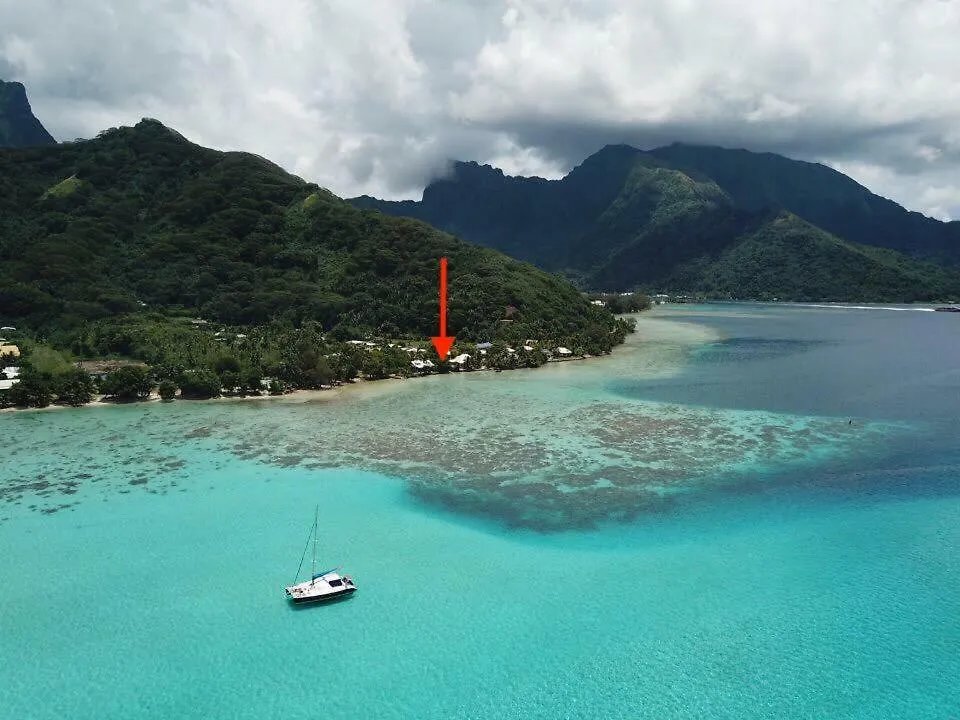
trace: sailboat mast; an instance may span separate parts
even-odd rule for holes
[[[315,507],[315,521],[313,530],[314,534],[311,575],[311,583],[312,585],[315,581],[317,538],[318,522],[318,506]]]

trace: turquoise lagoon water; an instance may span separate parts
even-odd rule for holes
[[[448,718],[957,718],[960,669],[960,443],[956,436],[958,334],[942,315],[856,311],[757,306],[720,306],[669,311],[644,320],[636,339],[614,357],[523,373],[482,374],[378,385],[314,400],[183,403],[3,414],[0,427],[0,717],[143,718],[403,717]],[[293,578],[316,502],[321,505],[321,555],[325,564],[344,564],[361,586],[356,596],[331,606],[294,610],[283,601],[282,587]],[[911,342],[888,345],[891,333]]]

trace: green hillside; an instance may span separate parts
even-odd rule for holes
[[[560,180],[507,177],[497,170],[472,163],[456,163],[449,175],[428,185],[420,202],[386,202],[367,197],[353,199],[354,204],[393,215],[416,217],[550,270],[561,272],[590,290],[678,290],[750,298],[928,301],[960,297],[960,273],[925,261],[933,258],[949,265],[960,261],[960,225],[922,217],[874,195],[833,169],[772,155],[681,145],[645,152],[624,145],[606,146]],[[781,221],[784,209],[802,223]],[[891,247],[914,257],[892,252]]]
[[[152,312],[195,316],[230,325],[316,322],[339,337],[355,336],[428,337],[437,331],[437,268],[440,255],[450,258],[450,330],[465,340],[525,337],[562,340],[587,335],[609,348],[615,341],[613,316],[587,303],[576,289],[560,279],[488,249],[472,246],[420,222],[358,210],[320,187],[302,181],[261,158],[249,154],[219,152],[196,146],[155,120],[144,120],[134,128],[111,129],[90,141],[0,152],[0,321],[67,338],[92,322],[124,314]]]
[[[822,229],[848,241],[892,249],[917,257],[937,260],[956,266],[960,265],[960,222],[942,222],[905,209],[892,201],[877,195],[845,175],[825,165],[794,160],[775,154],[677,143],[650,151],[649,155],[686,172],[703,174],[716,182],[740,208],[756,211],[771,207],[782,207]]]
[[[678,266],[667,280],[669,284],[681,287],[695,287],[708,294],[767,299],[778,298],[805,301],[907,302],[919,299],[960,297],[960,284],[955,273],[933,264],[919,263],[893,251],[847,243],[786,212],[782,212],[744,235],[714,258],[701,258]],[[928,295],[919,298],[920,287]]]

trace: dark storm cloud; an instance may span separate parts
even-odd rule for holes
[[[510,173],[561,174],[607,143],[624,142],[646,148],[682,141],[770,151],[834,165],[867,186],[916,210],[960,218],[960,2],[956,0],[877,0],[861,3],[789,0],[748,3],[738,0],[635,2],[631,0],[295,0],[118,1],[67,3],[57,0],[0,0],[0,77],[25,81],[36,113],[57,138],[70,139],[152,115],[195,141],[220,148],[251,150],[345,196],[363,193],[411,198],[453,158],[490,162]]]

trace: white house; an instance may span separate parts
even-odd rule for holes
[[[561,347],[563,346],[557,348],[557,353],[560,355],[564,356],[568,356],[572,354],[572,351],[565,347]]]
[[[455,364],[462,366],[472,357],[468,354],[464,353],[457,356],[449,361],[450,363]]]
[[[20,367],[4,367],[0,372],[0,390],[9,390],[15,384],[20,382]]]

